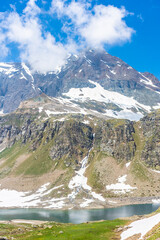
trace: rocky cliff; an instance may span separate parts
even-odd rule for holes
[[[144,161],[147,166],[152,167],[159,169],[160,169],[160,112],[159,110],[155,112],[148,115],[141,120],[141,124],[144,137],[144,148],[142,149],[142,153],[141,157],[142,161]]]
[[[58,117],[51,117],[46,119],[43,115],[39,115],[38,111],[36,114],[16,112],[16,113],[10,114],[0,118],[0,145],[1,151],[5,148],[9,148],[19,141],[22,147],[27,145],[29,151],[33,152],[39,149],[41,145],[50,145],[48,153],[53,161],[63,159],[67,167],[71,165],[78,165],[82,158],[87,155],[88,151],[93,147],[96,151],[103,152],[114,158],[119,162],[123,161],[128,162],[133,160],[135,156],[138,146],[136,137],[141,138],[143,145],[141,149],[141,158],[140,160],[150,167],[154,168],[160,166],[160,144],[159,146],[160,138],[160,112],[158,110],[143,118],[142,120],[137,123],[127,120],[113,119],[105,120],[94,117],[89,117],[89,120],[84,120],[84,115],[69,115],[62,118]],[[136,129],[138,124],[139,131]]]

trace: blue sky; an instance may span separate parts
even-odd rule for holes
[[[92,48],[105,48],[111,54],[117,56],[139,71],[148,71],[152,73],[160,79],[160,62],[159,58],[160,54],[160,0],[96,0],[90,1],[80,0],[76,1],[70,0],[66,1],[62,0],[23,0],[19,1],[9,0],[4,0],[0,5],[0,46],[1,48],[0,61],[27,61],[32,65],[33,69],[43,72],[51,70],[59,65],[63,64],[68,53],[74,53],[87,47]]]

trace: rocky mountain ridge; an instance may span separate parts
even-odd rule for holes
[[[66,60],[66,64],[60,68],[55,72],[51,72],[40,74],[36,72],[32,73],[31,68],[23,63],[0,63],[0,105],[1,113],[7,113],[17,109],[20,103],[31,98],[43,93],[59,102],[70,105],[70,108],[76,108],[78,112],[84,112],[91,111],[96,113],[97,115],[106,116],[117,118],[126,118],[132,120],[139,120],[143,115],[160,106],[160,84],[158,79],[149,73],[142,73],[138,72],[120,59],[109,54],[104,51],[92,50],[87,50],[77,55],[72,55]],[[73,112],[72,109],[68,109],[68,113]],[[63,110],[57,111],[57,113]]]

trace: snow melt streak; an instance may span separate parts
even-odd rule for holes
[[[71,189],[73,189],[73,191],[69,196],[69,198],[74,199],[81,189],[87,190],[87,193],[93,197],[94,198],[104,202],[105,200],[101,195],[91,191],[93,189],[88,185],[87,184],[87,177],[84,176],[85,171],[86,171],[88,160],[88,156],[87,156],[82,160],[81,165],[81,167],[79,171],[76,171],[76,175],[73,177],[69,183],[68,187]],[[86,204],[87,204],[93,201],[93,200],[86,199],[86,203],[81,204],[80,206],[86,206]],[[89,153],[91,151],[90,149]]]

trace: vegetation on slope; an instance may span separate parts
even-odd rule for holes
[[[81,161],[88,153],[91,148],[93,148],[89,155],[88,166],[85,173],[88,179],[88,184],[92,187],[95,192],[100,193],[105,197],[111,197],[115,196],[112,191],[106,192],[106,185],[115,184],[120,176],[127,175],[127,183],[142,191],[135,190],[135,196],[141,196],[142,192],[146,196],[157,196],[158,192],[158,176],[147,167],[152,165],[152,161],[148,160],[153,157],[155,159],[155,155],[158,159],[159,135],[157,134],[159,127],[159,111],[156,115],[152,114],[138,122],[132,122],[128,120],[114,119],[105,120],[92,116],[74,115],[56,116],[49,118],[43,118],[40,114],[38,117],[28,112],[23,114],[21,113],[14,113],[0,118],[0,142],[7,147],[4,151],[0,153],[0,175],[1,179],[8,176],[22,177],[38,177],[50,173],[52,174],[55,170],[64,170],[66,175],[67,184],[81,165]],[[17,160],[23,155],[28,156],[17,164]],[[150,158],[145,162],[142,158],[149,153]],[[131,162],[130,168],[125,167],[127,162]],[[58,175],[56,182],[59,186]],[[154,159],[154,166],[158,161]],[[156,126],[153,127],[152,119]],[[63,185],[64,176],[61,182]],[[155,154],[154,147],[157,149]],[[125,197],[130,196],[126,194]],[[146,191],[143,190],[147,187]],[[143,182],[143,186],[140,184]]]
[[[117,229],[124,226],[127,222],[126,220],[116,220],[110,221],[92,222],[75,225],[76,224],[66,224],[56,223],[52,222],[39,225],[19,224],[0,224],[0,235],[9,239],[15,239],[20,240],[18,239],[29,240],[69,240],[69,239],[76,240],[103,240],[118,239],[119,233]]]

